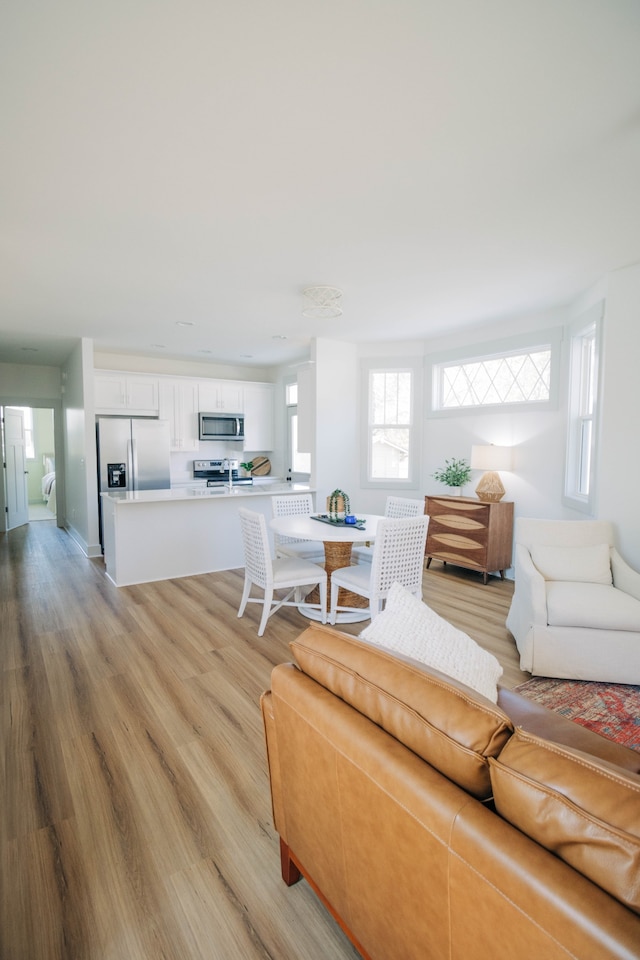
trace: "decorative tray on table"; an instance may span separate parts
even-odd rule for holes
[[[366,525],[366,520],[357,520],[354,522],[347,522],[343,519],[333,518],[327,514],[320,514],[318,515],[311,515],[311,518],[320,522],[326,523],[334,526],[353,527],[360,530],[365,529]]]

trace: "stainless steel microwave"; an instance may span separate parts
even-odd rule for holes
[[[244,417],[240,415],[234,415],[222,413],[213,413],[199,412],[199,440],[221,440],[244,441]]]

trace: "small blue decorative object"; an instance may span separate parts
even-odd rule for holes
[[[346,516],[345,516],[344,520],[346,524],[354,525],[356,524],[357,520],[356,516],[352,515],[348,515]]]

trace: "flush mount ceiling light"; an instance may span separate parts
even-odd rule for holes
[[[342,289],[330,286],[317,285],[305,289],[303,293],[307,301],[306,305],[302,312],[303,316],[310,319],[333,319],[342,315],[342,307],[340,302],[342,297]]]

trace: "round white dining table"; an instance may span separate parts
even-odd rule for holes
[[[271,529],[279,535],[306,540],[322,541],[324,545],[328,598],[330,595],[332,571],[350,564],[353,543],[369,543],[375,540],[378,522],[385,518],[379,515],[361,514],[358,519],[364,521],[364,526],[327,523],[314,519],[313,515],[298,515],[273,518],[270,522]],[[357,622],[369,619],[368,602],[364,597],[341,589],[338,602],[340,606],[349,606],[352,610],[337,613],[337,622]],[[319,604],[319,592],[316,587],[299,608],[304,615],[311,619],[321,620],[320,610],[307,604]],[[358,607],[363,608],[361,613],[357,612]]]

